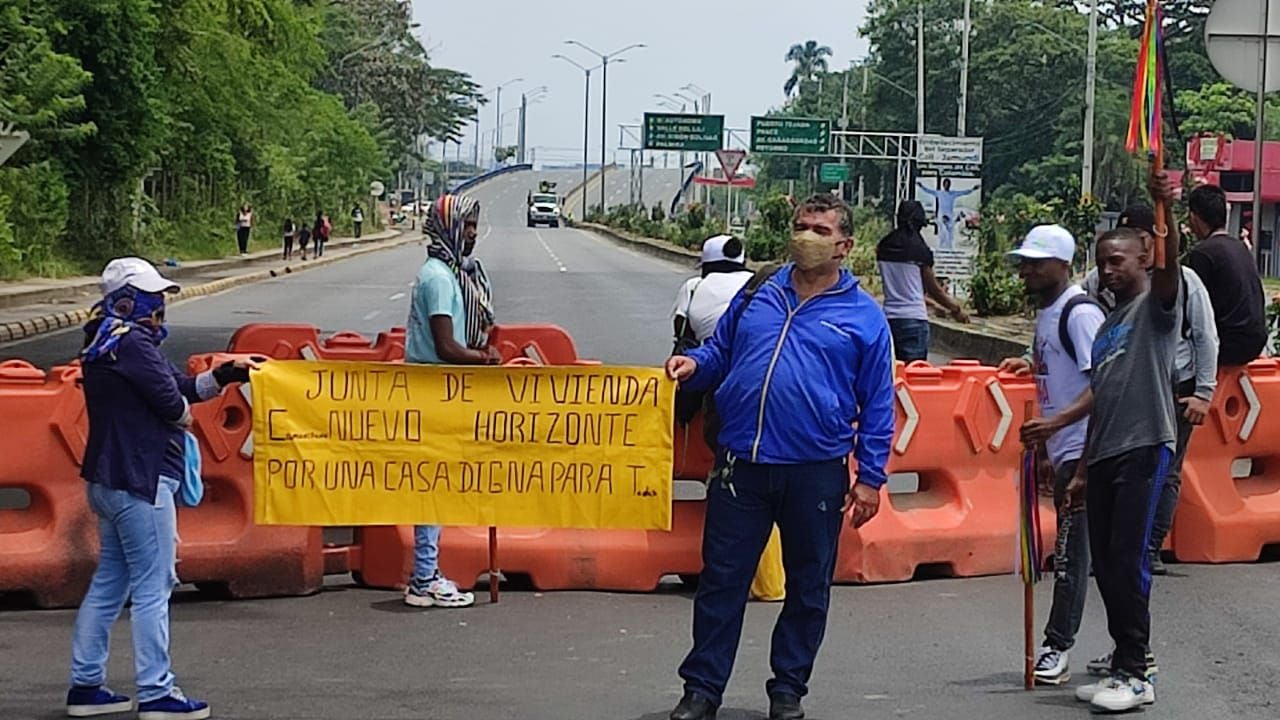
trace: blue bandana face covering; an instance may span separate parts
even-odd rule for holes
[[[83,359],[91,363],[105,356],[112,358],[121,338],[134,329],[155,333],[161,342],[167,337],[168,331],[164,324],[165,299],[163,294],[143,292],[129,286],[114,291],[94,306],[94,312],[103,318],[92,340],[81,353]],[[159,324],[155,326],[143,326],[140,321],[154,318]]]

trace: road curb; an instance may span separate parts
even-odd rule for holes
[[[179,302],[215,294],[235,287],[289,274],[302,272],[366,254],[415,242],[419,239],[402,231],[383,239],[377,239],[366,247],[356,247],[343,254],[331,257],[324,256],[297,267],[286,265],[283,269],[270,268],[185,287],[173,297],[173,302]],[[50,332],[84,324],[91,316],[89,308],[57,312],[18,321],[0,323],[0,344],[22,340]],[[357,241],[345,243],[342,247],[349,247],[371,242],[367,237]]]
[[[692,266],[697,264],[700,258],[700,253],[657,240],[629,234],[606,226],[593,223],[573,222],[575,228],[591,231],[616,243],[673,263]]]

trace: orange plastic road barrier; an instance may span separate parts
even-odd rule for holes
[[[0,363],[0,417],[4,417],[4,460],[0,464],[0,592],[23,592],[30,595],[38,607],[75,607],[83,597],[97,562],[97,524],[87,505],[84,481],[78,476],[87,437],[87,419],[82,392],[77,386],[81,374],[77,366],[57,366],[47,373],[25,362],[13,360]]]
[[[581,359],[578,355],[574,342],[567,332],[558,326],[546,324],[524,324],[520,325],[501,325],[494,327],[490,334],[490,344],[499,350],[504,363],[510,364],[513,359],[524,358],[533,364],[546,365],[599,365],[599,361]]]
[[[1220,563],[1258,560],[1265,546],[1280,543],[1280,424],[1280,366],[1275,359],[1260,359],[1242,368],[1221,374],[1207,422],[1193,433],[1186,458],[1180,500],[1172,532],[1174,555],[1181,561]]]
[[[406,331],[404,327],[394,327],[387,331],[379,333],[373,341],[358,333],[347,331],[339,332],[321,342],[319,330],[313,325],[260,323],[242,326],[233,335],[226,350],[231,353],[264,355],[276,359],[299,359],[382,362],[403,360]]]
[[[919,572],[961,577],[1014,572],[1018,523],[1017,478],[1021,448],[1018,438],[1027,403],[1035,398],[1031,379],[996,374],[995,369],[970,361],[957,361],[940,368],[916,363],[903,368],[896,383],[898,423],[888,468],[889,474],[914,474],[919,478],[916,492],[883,494],[879,514],[860,530],[844,528],[834,577],[839,582],[888,582],[909,580]],[[1047,553],[1052,552],[1054,535],[1052,508],[1045,508],[1040,529]]]
[[[257,597],[277,595],[301,595],[317,591],[323,583],[324,567],[322,529],[309,527],[259,526],[254,523],[252,451],[252,412],[248,385],[234,385],[212,400],[192,406],[193,432],[200,441],[205,495],[200,506],[178,508],[180,542],[178,572],[182,581],[222,587],[233,597]],[[227,354],[192,355],[187,366],[196,371],[211,367],[235,356]]]
[[[672,531],[543,529],[498,528],[499,563],[504,576],[527,575],[538,590],[652,591],[666,574],[695,575],[702,569],[700,556],[704,503],[678,502],[673,505]],[[359,552],[351,568],[360,583],[372,587],[395,588],[403,585],[413,565],[413,529],[409,527],[369,527],[357,529]],[[442,532],[439,557],[442,571],[464,588],[472,588],[488,569],[488,529],[449,527]]]
[[[679,422],[675,423],[673,437],[674,441],[673,452],[673,472],[675,480],[705,481],[714,465],[714,457],[712,451],[707,445],[703,436],[703,413],[699,412],[687,426],[682,426]]]

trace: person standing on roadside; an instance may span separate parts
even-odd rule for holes
[[[362,234],[362,228],[364,217],[362,208],[358,204],[352,208],[351,217],[353,228],[354,239],[360,239]]]
[[[496,349],[487,343],[494,319],[490,282],[479,260],[471,256],[476,242],[480,205],[469,196],[448,194],[440,197],[432,205],[424,227],[428,241],[428,257],[418,273],[412,292],[405,353],[406,362],[459,365],[497,365],[501,359]],[[403,594],[405,604],[416,607],[466,607],[474,604],[474,594],[459,590],[456,584],[441,573],[438,564],[440,525],[416,525],[413,570]]]
[[[1182,273],[1176,260],[1179,248],[1177,224],[1171,214],[1172,194],[1166,174],[1151,174],[1151,196],[1165,205],[1167,236],[1156,240],[1164,243],[1165,267],[1147,273],[1152,260],[1140,234],[1127,227],[1104,232],[1097,244],[1098,270],[1103,284],[1115,295],[1117,306],[1098,330],[1093,348],[1090,381],[1093,403],[1083,458],[1065,491],[1068,511],[1087,507],[1090,545],[1095,576],[1106,610],[1109,630],[1115,646],[1108,678],[1077,689],[1076,697],[1102,712],[1122,712],[1155,703],[1155,690],[1150,678],[1150,556],[1148,545],[1162,485],[1172,460],[1177,438],[1176,404],[1171,390],[1175,379],[1176,350],[1182,312]]]
[[[286,218],[283,225],[283,260],[288,261],[292,258],[295,239],[297,232],[297,227],[292,218]]]
[[[851,526],[860,527],[877,514],[895,421],[890,331],[882,311],[842,263],[852,247],[852,215],[847,205],[830,194],[817,194],[794,211],[789,262],[760,285],[749,303],[742,292],[731,302],[724,318],[709,341],[667,361],[667,375],[693,390],[716,387],[715,400],[723,420],[718,442],[725,454],[724,466],[710,482],[702,548],[703,568],[693,610],[693,647],[679,669],[685,692],[670,720],[701,720],[714,717],[722,701],[738,647],[751,577],[775,522],[781,530],[787,596],[774,630],[771,657],[773,676],[766,685],[770,720],[797,720],[805,716],[801,704],[825,630],[837,547],[845,513],[851,511]],[[849,454],[858,462],[856,481],[850,482]]]
[[[1202,424],[1209,410],[1217,384],[1219,344],[1210,295],[1202,280],[1193,269],[1182,265],[1183,297],[1183,316],[1177,347],[1177,372],[1174,396],[1179,406],[1177,440],[1173,461],[1163,486],[1149,545],[1152,575],[1165,575],[1167,571],[1160,557],[1161,549],[1170,531],[1180,494],[1181,470],[1194,428]],[[1154,211],[1150,206],[1137,204],[1126,208],[1119,217],[1118,226],[1130,228],[1139,233],[1146,247],[1150,248],[1156,236]],[[1097,268],[1092,268],[1084,280],[1085,288],[1108,312],[1116,306],[1113,294],[1100,284]],[[1107,654],[1089,662],[1089,672],[1102,676],[1109,670],[1111,655]]]
[[[956,321],[966,323],[970,320],[962,307],[940,285],[933,271],[934,256],[920,232],[927,223],[924,207],[917,200],[905,200],[898,207],[896,227],[877,244],[876,255],[882,279],[885,299],[883,306],[893,338],[896,359],[905,362],[927,360],[930,333],[926,295],[945,308]]]
[[[1201,185],[1191,191],[1188,197],[1189,226],[1199,241],[1189,252],[1186,261],[1203,281],[1212,303],[1220,346],[1217,365],[1224,368],[1244,365],[1260,356],[1267,342],[1267,328],[1263,288],[1254,258],[1245,244],[1227,232],[1227,202],[1225,193],[1219,186]]]
[[[324,247],[328,240],[331,229],[331,224],[327,215],[318,209],[314,222],[312,230],[312,239],[314,247],[314,257],[319,258],[323,255]]]
[[[1034,674],[1037,683],[1060,686],[1070,679],[1068,655],[1080,627],[1087,593],[1090,560],[1086,508],[1068,508],[1064,502],[1066,486],[1075,475],[1084,448],[1087,419],[1092,403],[1089,381],[1095,336],[1105,317],[1101,307],[1071,280],[1076,242],[1070,232],[1057,224],[1033,227],[1021,244],[1010,256],[1019,262],[1019,274],[1028,292],[1040,306],[1030,362],[1019,357],[1003,360],[1000,371],[1034,375],[1040,414],[1023,425],[1020,438],[1028,448],[1043,447],[1054,470],[1054,501],[1057,508],[1058,541],[1053,598],[1043,642],[1036,659]]]
[[[251,206],[246,203],[238,211],[235,225],[236,229],[239,254],[243,256],[247,255],[249,242],[253,223],[253,212]]]
[[[175,682],[169,655],[169,599],[177,580],[175,495],[185,472],[185,429],[191,425],[191,404],[216,397],[229,383],[248,382],[252,361],[232,361],[190,378],[166,359],[159,348],[166,336],[165,295],[179,290],[147,261],[134,257],[112,260],[103,271],[100,284],[103,296],[85,330],[85,344],[80,355],[83,365],[83,385],[89,428],[81,474],[87,482],[88,505],[97,517],[100,545],[98,564],[89,589],[77,612],[72,645],[71,685],[65,708],[72,717],[87,717],[129,711],[133,701],[105,686],[110,630],[129,600],[138,696],[138,717],[142,720],[198,720],[211,714],[207,703],[186,698]]]

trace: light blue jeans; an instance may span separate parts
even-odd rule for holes
[[[177,533],[174,497],[180,481],[161,476],[154,505],[132,495],[94,483],[87,483],[89,506],[98,517],[101,548],[99,562],[90,587],[78,611],[73,635],[71,685],[89,687],[105,685],[111,629],[127,600],[132,599],[131,620],[138,700],[145,702],[168,696],[176,680],[170,669],[169,639],[169,599],[178,580],[175,569]]]
[[[438,569],[439,541],[441,533],[441,525],[420,525],[415,527],[414,567],[411,579],[419,579],[428,580],[435,576]]]

